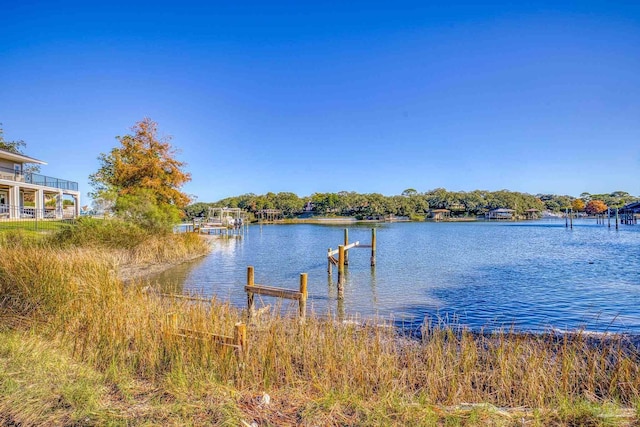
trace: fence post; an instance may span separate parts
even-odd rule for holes
[[[308,295],[307,290],[307,279],[308,281],[307,273],[300,273],[300,290],[301,296],[299,302],[299,310],[300,322],[304,323],[306,316],[306,303]]]
[[[176,333],[178,329],[178,320],[177,313],[170,313],[166,315],[166,321],[164,333],[165,334],[165,338],[167,338],[172,334]]]
[[[247,334],[246,325],[241,322],[234,324],[234,344],[239,346],[238,352],[239,358],[244,358],[248,352],[247,339]]]
[[[332,248],[328,248],[327,261],[327,270],[330,277],[332,274],[332,264],[331,259],[332,255],[331,254]]]
[[[248,316],[251,321],[254,315],[254,295],[252,291],[247,291],[248,312]],[[247,287],[251,287],[255,285],[254,280],[254,266],[248,266],[247,271]]]

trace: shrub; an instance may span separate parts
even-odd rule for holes
[[[119,219],[96,219],[87,217],[78,219],[75,225],[70,225],[62,229],[55,234],[51,236],[51,243],[58,245],[91,246],[100,246],[112,248],[122,248],[129,249],[138,245],[144,241],[150,236],[150,232],[133,222],[123,221]]]

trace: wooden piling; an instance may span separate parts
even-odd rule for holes
[[[244,358],[248,351],[247,339],[247,335],[246,324],[239,322],[234,325],[234,345],[238,346],[238,350],[237,355],[238,353],[239,358]]]
[[[299,301],[299,316],[302,323],[305,321],[306,315],[306,303],[308,295],[307,290],[307,282],[308,278],[307,273],[300,273],[300,293],[301,295]]]
[[[338,296],[340,299],[343,295],[344,289],[344,267],[345,251],[343,245],[339,245],[338,273]]]
[[[178,317],[177,313],[170,313],[166,315],[167,319],[167,329],[173,333],[178,330]]]
[[[615,215],[615,227],[617,231],[619,227],[619,213],[618,208],[616,208]]]
[[[612,227],[611,226],[611,219],[610,208],[608,208],[607,211],[608,224],[608,228]]]
[[[346,227],[344,230],[344,245],[346,248],[349,244],[348,240],[348,230]],[[344,264],[346,267],[349,263],[348,258],[348,251],[345,251],[344,258]]]
[[[568,220],[569,216],[568,212],[568,208],[565,208],[565,228],[568,228]]]
[[[333,265],[331,260],[332,256],[331,254],[332,250],[332,248],[328,248],[327,261],[327,270],[330,277],[332,274],[332,265]]]
[[[569,216],[570,224],[570,229],[574,228],[573,227],[573,210],[571,210],[570,213],[570,218]]]
[[[255,311],[254,306],[254,293],[249,291],[247,293],[248,311],[248,315],[249,319],[252,319]],[[254,275],[254,266],[247,266],[247,287],[251,287],[255,286]]]
[[[372,227],[371,253],[371,265],[373,268],[376,264],[376,229]]]

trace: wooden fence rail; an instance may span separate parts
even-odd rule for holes
[[[178,317],[177,313],[167,314],[167,323],[168,333],[173,336],[190,339],[194,339],[204,341],[209,341],[214,344],[223,347],[231,348],[235,350],[238,359],[243,359],[246,355],[248,351],[247,331],[245,323],[240,322],[234,325],[234,336],[228,336],[208,332],[179,327],[178,323]]]
[[[299,305],[299,316],[302,322],[306,317],[306,301],[308,296],[307,289],[307,273],[300,273],[300,282],[299,291],[294,290],[263,285],[255,284],[254,273],[254,266],[248,266],[247,271],[247,283],[245,287],[247,294],[248,316],[251,320],[255,314],[255,295],[261,295],[286,299],[297,300]]]

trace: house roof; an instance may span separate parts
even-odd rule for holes
[[[48,163],[19,153],[14,153],[10,151],[0,149],[0,158],[14,161],[22,163],[35,163],[45,165]]]
[[[499,208],[497,209],[492,210],[489,212],[500,213],[506,213],[515,212],[515,210],[511,209],[503,208]]]
[[[443,213],[450,212],[450,210],[446,209],[432,209],[431,212],[436,213]]]
[[[640,202],[632,202],[622,207],[622,209],[636,209],[640,208]]]

